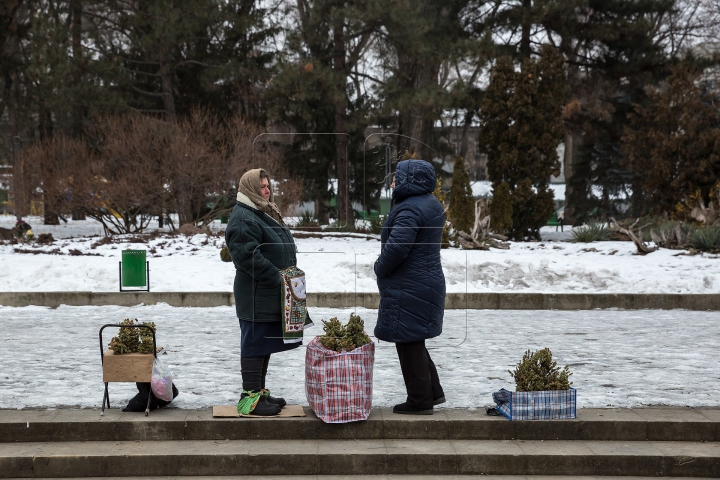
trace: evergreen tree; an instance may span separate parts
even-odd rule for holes
[[[698,205],[688,205],[689,199],[699,190],[704,203],[708,203],[711,189],[720,179],[720,102],[717,97],[703,90],[703,86],[697,84],[698,73],[681,65],[673,68],[665,89],[649,89],[649,103],[645,105],[634,105],[634,111],[630,116],[630,122],[622,139],[622,148],[626,156],[622,164],[634,171],[641,173],[638,184],[641,190],[643,213],[673,213],[678,204],[688,211]]]
[[[474,225],[474,202],[468,174],[462,157],[457,155],[454,166],[450,194],[450,200],[449,215],[450,221],[456,230],[470,233]]]
[[[329,204],[333,195],[338,199],[335,213],[339,226],[354,227],[351,202],[356,201],[368,208],[377,208],[380,190],[377,182],[380,172],[372,169],[380,152],[363,155],[364,132],[369,120],[370,99],[357,74],[358,66],[366,53],[372,37],[380,26],[378,9],[384,4],[374,1],[354,1],[339,3],[333,0],[301,0],[296,3],[299,21],[296,28],[287,32],[286,53],[280,56],[279,71],[266,94],[271,120],[292,126],[294,131],[303,134],[296,137],[286,156],[288,166],[292,173],[303,177],[306,187],[306,199],[316,201],[317,213],[322,223],[327,223],[330,212]],[[330,178],[337,179],[336,188],[330,187]]]
[[[482,122],[479,140],[488,154],[488,174],[495,188],[505,181],[509,187],[512,206],[512,225],[509,235],[516,239],[539,238],[539,229],[544,225],[554,209],[553,194],[548,188],[549,177],[559,168],[557,147],[564,135],[561,115],[564,102],[564,59],[553,47],[543,46],[540,57],[536,60],[532,58],[524,59],[520,72],[515,72],[512,61],[508,58],[499,60],[494,72],[483,103]]]
[[[512,229],[513,213],[513,207],[508,182],[502,182],[493,187],[493,191],[492,198],[489,205],[491,228],[494,231],[501,234],[505,234]]]
[[[451,247],[450,240],[449,230],[451,226],[450,222],[445,219],[441,241],[441,248],[445,249]],[[441,180],[437,177],[436,184],[436,188],[432,194],[436,197],[443,207],[447,215],[447,211],[445,195],[441,187]]]

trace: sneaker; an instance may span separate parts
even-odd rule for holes
[[[444,394],[443,396],[437,397],[433,399],[433,404],[434,406],[445,403],[446,401]]]
[[[433,411],[432,407],[429,409],[423,409],[414,407],[406,403],[402,403],[394,406],[393,409],[393,413],[398,414],[421,415],[432,415]]]
[[[262,389],[261,391],[263,395],[269,403],[280,406],[281,408],[287,405],[285,399],[278,397],[273,397],[270,395],[270,391],[267,389]]]
[[[264,416],[271,416],[279,414],[282,408],[277,405],[268,402],[266,397],[264,395],[260,395],[260,397],[256,405],[250,412],[251,415]],[[247,393],[243,393],[240,398],[241,401],[249,395]]]

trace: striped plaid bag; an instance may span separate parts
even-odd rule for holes
[[[375,346],[372,342],[348,352],[339,353],[325,348],[316,336],[308,345],[306,349],[305,376],[306,397],[310,406],[319,418],[326,423],[344,423],[365,420],[369,417],[372,404],[373,371]]]
[[[576,389],[571,388],[567,390],[552,390],[544,391],[512,392],[505,389],[493,393],[493,400],[497,405],[496,409],[510,420],[539,420],[562,419],[576,419]]]

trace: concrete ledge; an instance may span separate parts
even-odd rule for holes
[[[118,408],[108,409],[102,417],[99,409],[15,410],[0,410],[0,445],[19,442],[121,441],[244,440],[297,440],[310,439],[337,440],[354,439],[375,440],[384,439],[407,440],[461,440],[506,441],[510,440],[619,441],[720,442],[720,409],[656,408],[626,409],[578,409],[578,419],[545,421],[509,421],[502,417],[487,416],[483,409],[438,409],[433,416],[402,416],[393,414],[389,408],[374,408],[368,421],[345,424],[325,424],[306,406],[307,417],[278,419],[213,418],[210,410],[163,409],[151,412],[148,417],[134,413],[123,413]]]
[[[544,293],[449,293],[446,298],[446,309],[557,310],[581,310],[614,308],[631,310],[640,309],[681,309],[707,311],[720,311],[720,294],[604,294],[578,293],[568,294]],[[209,307],[234,305],[233,292],[7,292],[0,292],[0,305],[18,307],[33,305],[56,308],[61,305],[78,306],[98,306],[109,305],[132,306],[142,304],[148,305],[162,303],[177,307]],[[309,307],[340,308],[360,307],[378,309],[380,298],[378,293],[347,293],[330,292],[326,293],[309,293],[308,298]]]

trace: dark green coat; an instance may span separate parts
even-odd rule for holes
[[[230,217],[225,235],[226,243],[236,269],[234,285],[234,294],[238,318],[245,321],[268,322],[281,320],[281,282],[279,270],[296,264],[296,247],[291,232],[266,214],[238,201]]]

